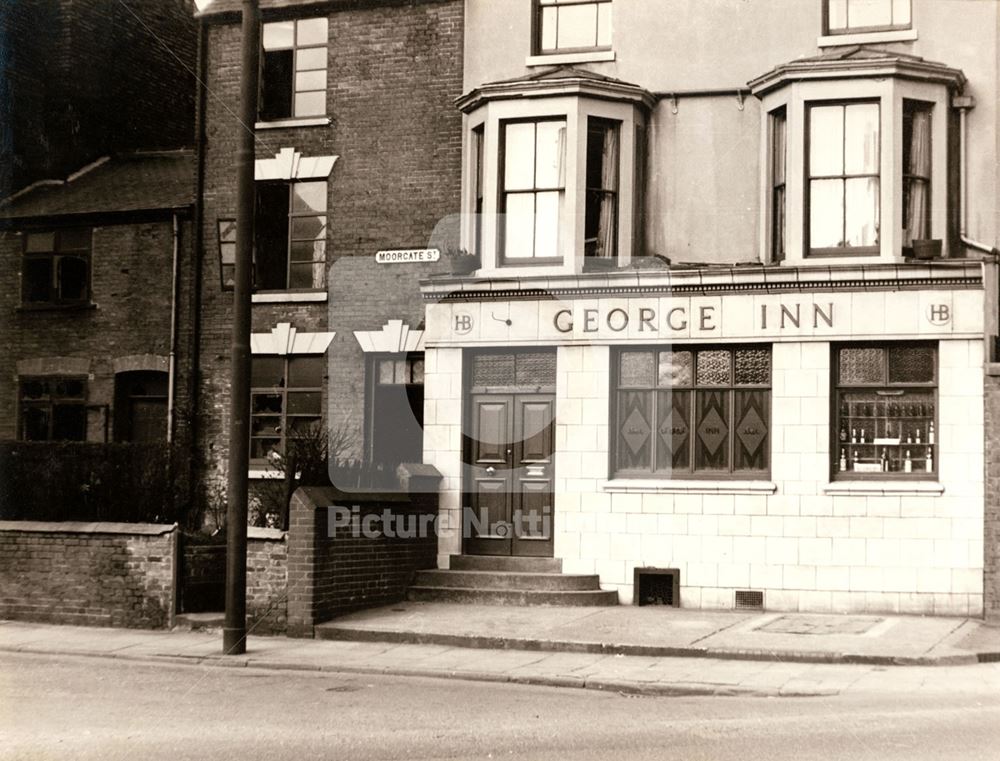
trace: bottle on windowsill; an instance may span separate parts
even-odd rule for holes
[[[881,468],[882,472],[888,472],[888,466],[887,449],[883,448],[881,456]]]
[[[843,447],[840,452],[839,469],[841,473],[847,471],[847,462],[846,451]]]
[[[916,428],[915,439],[915,443],[919,445],[923,442],[921,440],[922,436],[920,428]]]
[[[859,456],[857,450],[853,450],[853,470],[857,471],[859,462]]]
[[[904,473],[912,473],[912,463],[911,454],[910,450],[906,450],[904,464]]]
[[[926,451],[925,466],[925,471],[928,473],[932,473],[934,469],[933,460],[933,455],[931,447],[928,446]]]
[[[863,427],[860,432],[860,443],[865,443],[866,441],[866,435],[865,430]]]
[[[934,423],[930,421],[928,431],[928,443],[932,445],[935,444],[935,434]]]
[[[852,444],[857,443],[857,429],[853,428],[852,429],[851,438],[851,442]]]
[[[839,438],[842,443],[846,443],[847,439],[847,431],[845,426],[841,426]]]

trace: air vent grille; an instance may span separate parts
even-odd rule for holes
[[[736,590],[735,595],[734,608],[738,610],[763,610],[764,606],[764,595],[763,591],[755,590]]]

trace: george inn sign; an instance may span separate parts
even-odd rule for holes
[[[884,291],[712,296],[650,296],[522,300],[496,300],[441,302],[427,304],[427,346],[504,344],[517,345],[605,342],[620,343],[671,340],[723,341],[764,339],[817,340],[899,337],[973,337],[983,332],[983,292],[975,290]]]

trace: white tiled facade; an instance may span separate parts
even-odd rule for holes
[[[425,457],[446,475],[443,507],[457,530],[461,498],[462,362],[478,346],[517,345],[551,346],[557,351],[554,508],[555,555],[568,573],[598,573],[603,587],[618,590],[621,603],[632,603],[635,567],[679,568],[682,607],[733,608],[735,589],[763,590],[767,609],[827,612],[886,612],[982,615],[983,603],[984,416],[981,291],[889,291],[832,294],[842,301],[855,302],[849,323],[836,323],[827,341],[809,325],[799,337],[746,336],[772,348],[771,477],[758,481],[693,481],[613,479],[609,471],[611,364],[615,344],[641,342],[638,335],[611,341],[600,335],[580,341],[574,332],[560,341],[540,336],[526,315],[555,308],[546,302],[492,301],[431,304],[428,308]],[[832,343],[850,341],[852,336],[938,339],[938,472],[936,481],[830,481],[830,413]],[[456,313],[478,315],[484,313],[511,316],[511,326],[488,320],[463,338],[446,329]],[[929,302],[953,305],[951,324],[940,329],[918,322]],[[461,551],[460,532],[453,530],[440,539],[440,564]],[[748,295],[718,296],[719,314],[740,315]],[[719,343],[744,333],[751,327],[743,320],[719,324]],[[628,299],[603,300],[600,314],[619,305],[629,310]],[[575,315],[592,301],[558,302]],[[533,341],[519,331],[536,331]],[[791,304],[789,294],[773,298]]]

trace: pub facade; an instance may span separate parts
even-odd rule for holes
[[[514,12],[491,3],[466,3],[463,114],[462,245],[480,257],[472,276],[424,279],[424,460],[444,473],[439,566],[448,569],[462,555],[553,557],[564,573],[593,574],[624,603],[639,602],[647,574],[672,574],[683,607],[983,615],[995,549],[983,543],[995,514],[986,490],[986,397],[996,332],[996,6],[933,2],[645,3],[526,1]]]

